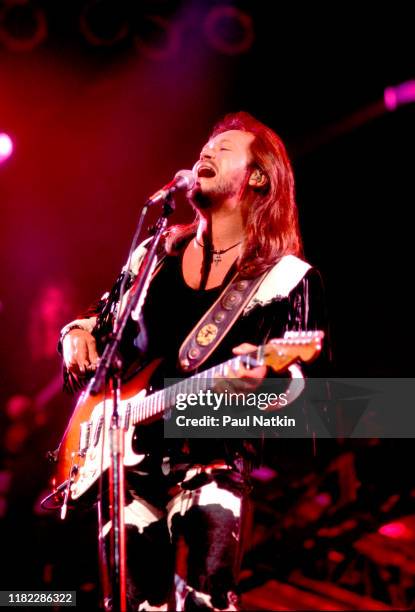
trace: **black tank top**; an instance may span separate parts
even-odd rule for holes
[[[161,357],[164,361],[161,369],[164,377],[184,376],[178,367],[178,355],[181,344],[197,323],[217,299],[233,272],[233,267],[229,271],[222,285],[211,289],[203,290],[196,290],[187,285],[184,279],[182,269],[182,256],[166,256],[161,268],[151,282],[143,312],[145,328],[147,336],[146,349],[147,360]],[[138,336],[138,344],[143,339]]]

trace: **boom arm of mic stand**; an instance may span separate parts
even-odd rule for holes
[[[124,431],[120,421],[118,408],[120,397],[122,363],[118,352],[123,332],[128,320],[132,313],[139,319],[156,258],[158,246],[163,232],[166,227],[168,217],[174,209],[170,197],[165,200],[162,213],[155,226],[155,230],[151,245],[140,267],[137,278],[130,290],[129,298],[112,335],[103,352],[95,377],[90,382],[86,392],[96,396],[108,379],[112,381],[113,410],[109,434],[110,442],[110,500],[112,529],[111,530],[111,556],[112,612],[126,612],[126,552],[124,510]]]

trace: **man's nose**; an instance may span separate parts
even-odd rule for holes
[[[200,158],[201,158],[201,160],[211,159],[214,157],[214,153],[212,149],[205,149],[203,150],[202,150]]]

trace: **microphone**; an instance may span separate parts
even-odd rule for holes
[[[195,178],[193,173],[191,170],[183,169],[177,172],[173,180],[155,193],[148,199],[145,205],[148,206],[157,204],[165,201],[168,196],[173,194],[177,191],[182,190],[188,191],[192,189],[195,183]]]

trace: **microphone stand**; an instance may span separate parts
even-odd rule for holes
[[[127,303],[118,321],[118,325],[111,336],[100,359],[99,365],[94,376],[89,383],[86,394],[97,395],[107,382],[110,382],[113,409],[109,434],[110,448],[110,467],[109,474],[110,496],[111,537],[110,556],[112,595],[112,612],[126,612],[126,549],[124,515],[124,425],[120,422],[119,407],[121,391],[121,383],[122,361],[119,355],[119,348],[123,333],[130,316],[134,313],[134,319],[138,320],[140,316],[156,259],[157,250],[162,234],[166,227],[168,218],[174,210],[174,203],[169,192],[164,199],[163,209],[154,227],[153,238],[130,291]],[[148,207],[147,203],[142,210],[141,219],[146,215]]]

